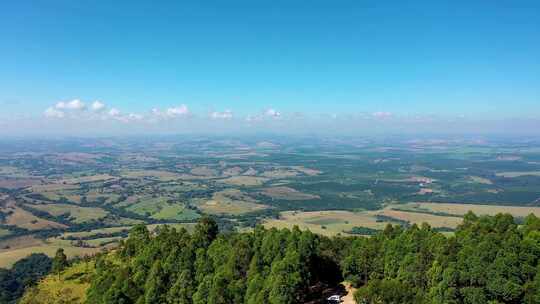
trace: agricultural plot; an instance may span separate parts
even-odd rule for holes
[[[382,230],[387,224],[400,225],[408,224],[406,225],[426,223],[435,228],[455,229],[462,221],[462,217],[439,215],[410,211],[393,210],[390,206],[381,210],[373,211],[362,211],[356,212],[335,210],[323,211],[312,211],[306,212],[292,211],[282,212],[279,219],[271,219],[264,222],[265,227],[287,228],[291,228],[296,225],[303,229],[308,229],[314,232],[326,235],[349,234],[351,230],[356,227],[360,227],[377,230]]]
[[[451,229],[455,228],[462,222],[462,218],[457,217],[440,215],[436,215],[425,213],[411,212],[407,211],[393,210],[389,208],[384,209],[379,211],[374,211],[370,213],[376,216],[384,216],[384,217],[419,225],[423,223],[427,223],[434,228],[442,228],[442,227]]]
[[[18,248],[14,249],[10,248],[6,249],[0,249],[0,267],[5,268],[9,268],[12,264],[21,259],[33,253],[43,253],[51,257],[53,257],[56,252],[58,248],[63,248],[66,255],[70,258],[77,256],[93,255],[101,251],[101,248],[92,248],[78,247],[64,244],[61,246],[45,243],[47,242],[42,242],[42,243],[26,247]]]
[[[39,184],[41,183],[41,179],[29,178],[22,178],[0,177],[0,188],[11,189],[25,188],[28,187]]]
[[[201,167],[196,167],[191,170],[191,174],[198,176],[213,177],[217,176],[217,170],[204,166],[199,166]]]
[[[78,224],[91,222],[99,220],[105,218],[108,214],[108,212],[100,208],[84,207],[66,204],[47,204],[45,205],[26,205],[30,207],[30,208],[40,210],[48,213],[55,217],[62,216],[66,216],[72,222]]]
[[[79,186],[74,184],[53,183],[50,183],[46,184],[34,185],[30,187],[30,191],[35,193],[52,192],[57,191],[74,190],[79,189]]]
[[[227,184],[237,186],[260,186],[262,185],[270,179],[264,177],[248,176],[234,176],[221,180],[220,181]]]
[[[305,200],[320,199],[320,196],[316,195],[309,194],[298,191],[292,188],[283,186],[273,187],[264,189],[261,193],[273,199],[284,200]]]
[[[230,214],[235,215],[248,213],[268,208],[268,206],[259,203],[259,202],[240,191],[235,189],[230,189],[214,193],[210,200],[203,200],[198,204],[198,208],[202,210],[203,212],[211,214]]]
[[[540,176],[540,171],[526,171],[522,172],[500,172],[495,174],[498,176],[509,178],[512,178],[524,176]]]
[[[184,177],[180,174],[176,173],[167,171],[155,170],[126,170],[121,172],[121,177],[132,178],[145,178],[157,180],[162,181],[169,181],[178,180]]]
[[[88,183],[96,182],[109,181],[117,178],[107,174],[98,174],[100,175],[83,176],[75,178],[64,179],[60,181],[59,182],[59,183],[66,184],[77,185],[75,184]]]
[[[139,198],[136,203],[129,205],[126,210],[155,219],[166,220],[176,220],[185,221],[198,219],[199,215],[194,210],[187,208],[183,203],[177,202],[167,197],[159,197],[155,198]]]
[[[15,226],[26,229],[31,230],[38,230],[60,228],[67,228],[67,226],[56,222],[40,218],[25,210],[17,206],[13,202],[9,202],[0,210],[4,213],[9,215],[4,219],[3,224],[8,225]]]
[[[11,233],[10,231],[6,229],[0,228],[0,239],[1,239],[10,235]]]
[[[264,226],[268,228],[290,228],[297,226],[301,229],[306,230],[308,229],[313,232],[330,236],[340,234],[344,234],[355,227],[366,227],[374,229],[384,229],[387,223],[377,221],[376,217],[367,213],[361,212],[337,211],[323,211],[301,212],[292,211],[282,212],[279,219],[272,219],[264,221]]]
[[[447,214],[462,216],[469,211],[471,211],[478,215],[495,215],[499,213],[508,213],[516,217],[525,217],[531,213],[540,216],[540,207],[530,207],[508,206],[499,206],[475,204],[444,203],[436,203],[420,202],[418,203],[411,203],[394,207],[404,211],[421,212],[427,212]]]

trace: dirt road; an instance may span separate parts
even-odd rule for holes
[[[343,304],[356,304],[356,302],[354,300],[354,292],[357,290],[351,286],[347,283],[344,284],[347,292],[347,295],[342,298]]]

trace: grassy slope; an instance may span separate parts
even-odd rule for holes
[[[75,304],[80,303],[84,303],[86,299],[86,291],[90,285],[90,278],[94,270],[94,264],[92,260],[89,262],[81,262],[68,268],[59,275],[53,274],[49,275],[39,282],[38,285],[28,290],[19,302],[21,304],[36,304],[71,303]]]

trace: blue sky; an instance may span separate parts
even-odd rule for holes
[[[393,119],[396,128],[405,120],[415,117],[423,120],[467,118],[471,121],[500,121],[499,128],[508,119],[540,120],[540,1],[222,1],[54,1],[5,1],[0,8],[0,124],[15,129],[24,122],[30,128],[53,126],[55,130],[70,125],[57,120],[103,119],[116,116],[118,122],[123,123],[134,117],[150,120],[156,112],[169,119],[215,119],[245,121],[306,118],[344,117]],[[79,99],[84,109],[66,109],[59,106]],[[104,104],[99,114],[92,112],[92,103],[97,100]],[[165,115],[185,106],[188,110],[179,115]],[[189,124],[178,123],[175,128],[189,129]]]

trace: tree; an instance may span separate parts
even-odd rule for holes
[[[196,226],[193,234],[193,238],[195,246],[199,247],[203,247],[205,248],[209,246],[213,240],[217,237],[219,230],[218,226],[214,219],[206,216],[201,218]]]
[[[64,250],[63,248],[59,248],[56,252],[54,259],[53,257],[52,266],[52,272],[57,274],[58,276],[59,281],[60,279],[60,274],[69,264],[67,260],[67,256],[64,254]]]

